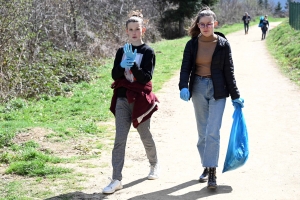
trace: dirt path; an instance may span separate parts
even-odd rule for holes
[[[267,52],[264,41],[260,41],[261,33],[259,28],[255,26],[250,28],[248,36],[242,30],[228,36],[232,49],[237,82],[242,96],[245,100],[245,106],[243,110],[246,120],[249,134],[250,154],[248,162],[239,169],[222,174],[222,170],[228,143],[232,120],[233,106],[228,98],[223,120],[223,125],[221,131],[221,150],[217,175],[218,189],[214,192],[209,192],[206,188],[206,183],[199,184],[197,180],[202,170],[196,146],[197,140],[197,134],[192,103],[182,101],[179,97],[178,83],[179,77],[178,73],[169,81],[157,95],[160,100],[159,111],[154,114],[151,126],[156,141],[159,159],[162,170],[160,179],[152,181],[145,179],[149,171],[149,165],[142,144],[136,131],[132,128],[128,139],[125,166],[123,172],[123,181],[124,189],[118,191],[111,195],[101,195],[102,188],[110,181],[106,177],[111,177],[110,152],[103,156],[99,162],[103,167],[107,163],[107,167],[94,169],[89,180],[86,190],[69,194],[74,195],[73,199],[99,199],[124,200],[128,199],[137,200],[145,199],[150,200],[170,200],[178,199],[182,200],[211,199],[228,199],[232,200],[249,199],[299,199],[300,193],[300,171],[298,167],[300,163],[300,152],[299,148],[300,134],[300,90],[279,72],[277,65]],[[271,23],[272,28],[278,23]]]

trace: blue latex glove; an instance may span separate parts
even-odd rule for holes
[[[232,100],[232,103],[234,107],[240,106],[238,107],[242,108],[244,107],[244,99],[243,98],[240,98]]]
[[[188,101],[190,96],[190,92],[189,92],[188,88],[182,88],[180,91],[180,98],[185,101]]]
[[[121,67],[126,69],[127,68],[128,69],[132,67],[134,63],[131,59],[124,59],[120,64]]]
[[[135,61],[136,56],[137,52],[137,49],[135,49],[133,53],[132,49],[132,45],[127,43],[126,43],[123,48],[124,52],[126,56],[126,58],[130,59],[134,61]]]

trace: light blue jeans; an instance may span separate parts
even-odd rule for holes
[[[192,100],[194,107],[195,115],[197,123],[198,135],[198,141],[197,146],[200,156],[201,162],[203,167],[218,167],[218,163],[220,147],[220,131],[226,100],[226,98],[215,100],[213,96],[214,94],[213,83],[210,78],[203,78],[199,76],[195,76],[195,79],[192,94]]]

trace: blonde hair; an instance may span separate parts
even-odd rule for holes
[[[131,22],[138,22],[142,24],[143,25],[145,25],[148,21],[149,20],[144,20],[143,17],[142,10],[134,10],[136,11],[131,11],[128,16],[129,17],[127,21],[126,22],[126,29],[128,25]]]
[[[188,33],[191,37],[195,37],[199,35],[200,34],[200,30],[197,24],[200,20],[202,17],[209,16],[213,17],[214,21],[218,20],[217,19],[216,15],[213,11],[212,12],[208,6],[204,6],[199,12],[196,17],[188,31]]]

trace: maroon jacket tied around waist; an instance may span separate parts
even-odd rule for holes
[[[115,112],[117,97],[117,89],[121,87],[127,88],[126,96],[127,96],[128,103],[133,103],[134,101],[134,105],[132,115],[132,122],[134,127],[137,128],[139,124],[145,121],[150,118],[153,113],[157,110],[158,110],[157,102],[159,102],[157,98],[153,92],[152,91],[152,84],[150,80],[147,84],[142,84],[136,81],[131,83],[125,79],[120,79],[111,84],[111,88],[114,89],[114,90],[111,102],[110,110],[115,116]]]

